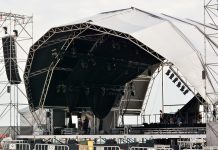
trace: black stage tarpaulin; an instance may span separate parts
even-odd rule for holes
[[[49,31],[31,47],[24,75],[26,89],[30,106],[34,109],[42,106],[47,107],[69,107],[70,111],[83,110],[86,108],[90,108],[98,118],[104,118],[108,113],[116,100],[121,98],[125,84],[135,78],[142,73],[152,65],[160,63],[160,60],[158,59],[127,39],[107,33],[106,30],[102,31],[95,31],[92,26],[84,29],[83,25],[76,25],[82,29],[80,29],[67,26],[53,28]]]

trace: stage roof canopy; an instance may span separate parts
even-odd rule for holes
[[[120,32],[125,33],[133,37],[145,45],[149,47],[157,53],[162,56],[168,61],[173,63],[179,70],[185,78],[200,94],[206,101],[210,103],[214,103],[218,101],[217,92],[218,94],[218,66],[217,68],[218,60],[218,55],[216,51],[217,47],[211,42],[207,44],[206,65],[205,64],[204,31],[203,25],[198,24],[189,20],[183,20],[175,18],[162,14],[157,14],[151,13],[132,7],[132,8],[108,12],[101,13],[95,16],[88,18],[76,22],[74,23],[79,23],[88,22],[91,24],[96,25]],[[202,72],[205,67],[207,75],[206,80],[206,93],[205,90],[205,81],[202,77]],[[214,33],[215,31],[212,26],[207,28],[208,32]],[[209,47],[212,43],[213,48]]]
[[[159,63],[166,60],[174,64],[191,85],[193,85],[205,100],[213,103],[218,101],[214,93],[218,92],[218,88],[216,80],[217,73],[209,74],[206,79],[207,83],[207,93],[210,93],[206,99],[205,94],[205,81],[202,77],[202,73],[204,66],[204,36],[200,28],[194,25],[168,17],[164,15],[158,15],[150,13],[134,8],[101,13],[97,15],[62,26],[52,28],[44,35],[31,47],[26,66],[24,77],[28,98],[33,107],[44,106],[55,106],[76,105],[80,106],[81,100],[77,104],[69,102],[57,100],[67,94],[61,94],[60,91],[75,93],[68,95],[68,99],[88,99],[85,97],[94,91],[100,91],[92,95],[99,95],[99,98],[93,97],[94,104],[98,100],[105,98],[105,101],[113,101],[107,106],[112,107],[115,100],[120,98],[119,94],[125,84],[139,75],[146,70]],[[215,63],[217,59],[212,51],[207,53],[207,63]],[[207,72],[218,72],[218,68],[214,67],[208,68]],[[95,107],[86,100],[85,103],[89,107]],[[105,114],[98,116],[103,117]],[[100,108],[96,108],[100,112]]]

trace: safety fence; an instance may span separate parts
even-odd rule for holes
[[[9,142],[5,142],[3,146],[3,150],[31,150],[30,145],[31,144],[25,143],[21,143]]]
[[[172,148],[168,147],[155,147],[157,148],[151,147],[131,147],[130,150],[174,150]]]
[[[62,145],[48,144],[35,144],[34,149],[35,150],[69,150],[69,146],[67,145]]]
[[[91,147],[88,148],[88,150],[120,150],[120,147],[118,146],[94,146],[93,148]]]
[[[218,146],[208,146],[206,147],[202,148],[205,150],[218,150]]]
[[[154,147],[131,147],[130,150],[155,150]]]

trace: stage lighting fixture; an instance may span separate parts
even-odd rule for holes
[[[183,84],[180,90],[183,92],[185,90],[185,86]]]
[[[104,96],[106,92],[105,88],[103,86],[101,89],[101,95]]]
[[[13,30],[15,36],[18,37],[18,30]]]
[[[172,71],[168,69],[166,73],[164,73],[168,76],[169,76],[171,72]]]
[[[72,48],[72,55],[76,55],[76,49],[74,48]]]
[[[148,76],[151,76],[152,74],[151,69],[148,69],[147,72]]]
[[[206,73],[204,69],[202,72],[202,79],[205,79],[206,77]]]
[[[133,91],[131,91],[131,96],[135,96],[135,92]]]
[[[54,60],[57,55],[57,50],[55,49],[53,49],[51,50],[52,54],[52,57]]]
[[[107,71],[111,71],[111,64],[107,64]]]
[[[86,96],[88,96],[90,93],[90,89],[89,88],[85,88],[85,92],[84,90]]]
[[[66,85],[64,85],[63,83],[62,88],[63,93],[66,93],[67,88]]]
[[[178,79],[177,77],[172,81],[174,83],[179,80]]]
[[[58,85],[56,89],[56,92],[59,93],[60,93],[60,85]]]
[[[176,86],[179,88],[181,86],[181,82],[179,81]]]
[[[112,41],[112,48],[115,49],[116,47],[116,45],[114,41]]]
[[[182,93],[185,95],[190,91],[187,89]]]
[[[11,86],[7,86],[7,93],[10,93],[11,91]]]
[[[5,32],[6,35],[7,33],[7,27],[3,27],[3,28]]]
[[[88,64],[83,60],[81,60],[81,66],[83,69],[87,69],[88,68]]]
[[[173,79],[174,75],[173,73],[168,77],[171,79]]]
[[[92,58],[89,60],[92,65],[92,66],[96,66],[96,62],[95,59]]]

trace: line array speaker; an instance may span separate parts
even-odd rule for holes
[[[2,38],[3,51],[4,55],[4,59],[6,72],[8,80],[10,83],[11,84],[19,84],[21,81],[21,79],[19,75],[17,61],[16,49],[15,40],[13,36],[6,36]]]

